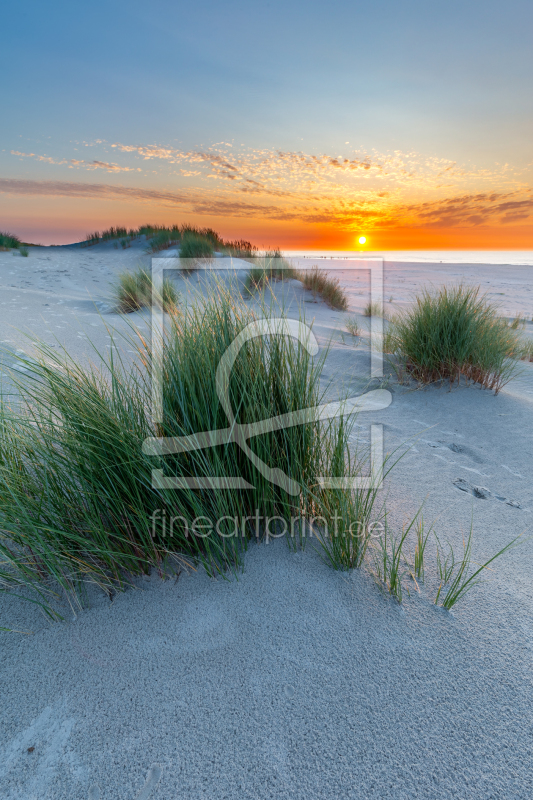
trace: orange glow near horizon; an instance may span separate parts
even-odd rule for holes
[[[246,217],[181,213],[177,209],[161,208],[158,204],[106,201],[84,198],[9,196],[0,194],[0,217],[3,228],[19,236],[25,241],[46,244],[67,244],[83,240],[87,233],[119,225],[132,229],[146,223],[165,225],[190,223],[203,227],[212,227],[226,239],[247,239],[260,248],[279,247],[286,250],[326,250],[353,251],[361,247],[370,252],[393,250],[514,250],[533,250],[533,225],[506,224],[467,226],[402,225],[372,228],[365,237],[359,236],[341,225],[317,223],[313,224],[305,220],[257,219]],[[358,243],[360,238],[366,238],[364,245]]]
[[[40,153],[12,151],[14,159],[51,170],[49,179],[0,178],[0,226],[28,241],[65,243],[83,240],[87,233],[118,225],[134,228],[142,224],[170,225],[188,223],[217,230],[226,239],[247,239],[258,247],[354,251],[457,249],[533,249],[533,165],[512,170],[498,163],[489,169],[460,164],[437,156],[411,152],[377,153],[352,152],[349,158],[308,153],[236,147],[221,142],[204,150],[183,150],[153,145],[113,144],[98,143],[89,146],[94,160],[82,159],[73,152],[55,160]]]

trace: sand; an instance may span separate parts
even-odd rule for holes
[[[412,587],[402,606],[382,594],[366,572],[338,573],[325,566],[312,538],[303,552],[291,553],[284,540],[250,545],[239,580],[212,580],[202,572],[182,572],[177,581],[162,581],[154,575],[112,601],[94,594],[89,609],[51,625],[33,607],[7,595],[0,596],[0,623],[32,634],[1,634],[0,795],[7,800],[165,799],[234,798],[403,800],[409,798],[530,798],[533,794],[533,690],[533,541],[496,560],[489,581],[475,588],[449,614],[432,604],[438,584],[432,544],[426,580],[419,593]],[[524,363],[522,373],[496,397],[475,387],[415,389],[388,382],[394,400],[388,409],[357,420],[364,439],[370,421],[384,423],[387,451],[407,442],[411,448],[385,482],[391,522],[398,530],[425,501],[424,515],[457,550],[474,521],[474,558],[484,560],[532,525],[533,365]],[[89,336],[101,348],[109,344],[105,324],[122,329],[127,322],[109,311],[109,280],[118,270],[143,258],[140,244],[122,252],[105,244],[84,251],[71,247],[33,249],[28,259],[0,252],[0,337],[10,348],[5,364],[17,364],[17,349],[32,350],[16,327],[53,343],[56,335],[78,359],[90,359]],[[504,291],[508,308],[533,312],[527,304],[531,268],[386,265],[386,288],[403,303],[419,283],[456,280],[460,272],[494,292]],[[319,344],[333,339],[324,374],[345,388],[360,391],[368,376],[368,338],[355,341],[342,328],[347,315],[332,311],[294,284],[282,288],[314,318]],[[363,309],[367,290],[342,278],[350,293],[351,314]]]

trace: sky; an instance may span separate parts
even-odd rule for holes
[[[4,8],[0,68],[3,112],[0,133],[0,229],[43,244],[80,241],[87,233],[114,225],[189,223],[216,228],[227,239],[244,238],[259,246],[351,250],[363,234],[369,250],[430,249],[533,249],[533,5],[530,0],[393,0],[309,2],[290,0],[192,2],[96,0],[90,3],[17,1]]]

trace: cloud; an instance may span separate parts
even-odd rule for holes
[[[50,157],[39,155],[32,153],[25,153],[12,150],[10,154],[28,158],[34,158],[39,161],[57,165],[62,165],[66,164],[76,166],[82,166],[89,170],[100,169],[104,169],[109,172],[118,172],[143,171],[139,168],[120,166],[115,164],[94,160],[90,161],[73,159],[64,159],[56,160]]]
[[[533,192],[522,176],[507,165],[495,165],[492,170],[437,157],[428,157],[413,152],[371,153],[354,151],[346,156],[298,152],[278,149],[228,148],[230,143],[218,143],[207,148],[187,150],[155,144],[107,143],[100,141],[85,146],[102,148],[101,158],[92,160],[71,158],[55,159],[48,156],[12,151],[13,155],[74,169],[95,171],[154,174],[153,165],[166,182],[173,181],[173,190],[69,181],[0,181],[0,191],[125,200],[175,208],[200,215],[253,217],[257,219],[280,219],[335,226],[343,230],[384,227],[475,227],[487,224],[513,224],[526,221],[533,215]]]
[[[9,179],[0,178],[0,193],[20,195],[65,197],[110,200],[119,199],[151,203],[166,207],[178,207],[185,211],[202,215],[254,217],[266,216],[273,219],[298,218],[296,213],[288,215],[276,207],[219,199],[215,196],[209,197],[193,191],[177,193],[123,186],[112,186],[104,184],[91,184],[62,181],[44,181]]]

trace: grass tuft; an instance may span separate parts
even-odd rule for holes
[[[236,258],[249,259],[257,257],[258,253],[258,248],[247,240],[230,240],[224,242],[221,249],[224,255],[228,255]]]
[[[279,249],[275,249],[253,258],[253,265],[248,274],[246,281],[246,288],[250,294],[257,290],[261,290],[271,282],[283,280],[289,280],[295,278],[299,278],[299,273],[293,268],[288,260],[283,257]]]
[[[195,262],[212,258],[214,254],[214,245],[212,239],[193,230],[186,230],[183,234],[180,249],[180,259],[192,261],[191,265],[184,266],[185,271],[190,271],[192,265],[193,267]]]
[[[526,325],[526,318],[520,313],[509,323],[509,327],[513,330],[521,330],[525,329]]]
[[[16,235],[4,232],[0,232],[0,250],[8,250],[21,248],[20,247],[22,243],[20,239]]]
[[[14,375],[21,398],[21,408],[0,407],[0,588],[22,595],[33,589],[31,597],[53,618],[56,593],[65,593],[73,605],[82,603],[85,585],[94,583],[110,595],[154,567],[164,575],[169,561],[203,563],[212,575],[236,568],[248,541],[265,533],[255,522],[257,515],[302,520],[304,528],[320,517],[333,527],[333,511],[349,512],[351,493],[320,488],[317,475],[344,475],[349,458],[350,425],[342,418],[333,421],[313,418],[304,423],[260,433],[251,440],[252,458],[235,441],[188,452],[142,451],[146,438],[191,436],[198,432],[228,428],[228,418],[219,401],[216,374],[223,354],[242,329],[257,318],[222,288],[204,301],[169,315],[162,364],[155,363],[150,345],[141,340],[134,363],[123,363],[117,347],[100,364],[86,371],[66,354],[40,344],[36,361],[31,364],[33,378]],[[319,405],[324,395],[319,383],[323,358],[314,361],[304,345],[286,336],[274,335],[249,339],[233,363],[227,391],[237,423],[248,424]],[[251,489],[229,489],[159,488],[152,475],[154,469],[175,481],[230,476],[243,478]],[[163,422],[152,424],[150,375],[160,368],[163,379]],[[277,476],[281,470],[299,489],[291,493],[268,477],[259,459]],[[201,517],[214,521],[209,531],[194,529],[191,523]],[[247,521],[235,532],[234,518]]]
[[[319,295],[332,308],[345,311],[348,307],[348,300],[345,292],[336,278],[331,278],[326,271],[321,270],[316,266],[311,269],[312,270],[299,272],[297,276],[305,288],[313,292],[315,296]]]
[[[119,275],[114,290],[114,299],[120,312],[129,313],[144,307],[148,307],[152,305],[153,291],[151,274],[140,266],[135,272],[124,272]],[[165,311],[169,311],[176,307],[178,302],[178,294],[173,284],[168,278],[163,278],[162,299],[156,297],[156,301]]]
[[[153,233],[153,234],[150,238],[150,242],[147,250],[151,253],[159,252],[177,244],[180,242],[180,234],[179,229],[164,229]]]
[[[520,353],[520,359],[526,361],[533,362],[533,340],[530,339],[522,343]]]
[[[403,579],[409,572],[409,565],[404,553],[404,549],[408,535],[417,522],[421,509],[420,509],[408,525],[403,528],[401,534],[395,535],[389,531],[386,514],[384,517],[384,530],[382,535],[374,540],[372,553],[375,575],[378,581],[401,604],[403,597]]]
[[[356,317],[352,317],[346,321],[345,326],[347,330],[352,336],[357,337],[359,334],[359,325]]]
[[[475,564],[471,558],[473,526],[471,525],[467,540],[463,544],[463,558],[457,563],[452,546],[448,544],[449,550],[446,558],[442,561],[442,554],[439,555],[439,542],[437,552],[438,566],[440,578],[440,584],[434,601],[437,605],[443,589],[447,587],[441,606],[449,611],[468,591],[483,581],[479,576],[489,567],[489,565],[506,552],[519,544],[522,534],[516,537],[498,552],[481,565]],[[474,563],[478,568],[468,576],[468,570]]]
[[[363,313],[365,317],[373,317],[373,316],[385,318],[385,314],[381,304],[376,302],[370,302],[364,307]]]
[[[386,337],[386,349],[399,357],[401,365],[408,375],[423,384],[447,379],[452,384],[464,377],[498,393],[514,374],[521,350],[517,332],[509,328],[508,324],[497,316],[497,309],[487,303],[485,296],[481,296],[479,288],[460,286],[450,288],[445,287],[435,294],[431,294],[426,290],[417,298],[413,308],[395,317]]]
[[[416,528],[416,543],[414,555],[414,562],[413,566],[414,570],[414,578],[422,582],[424,581],[425,570],[424,566],[425,552],[428,539],[433,530],[433,526],[430,526],[426,533],[423,516],[420,516]]]

